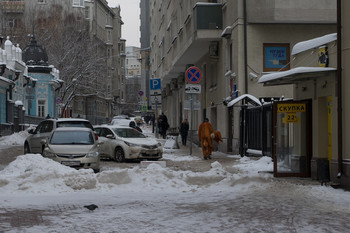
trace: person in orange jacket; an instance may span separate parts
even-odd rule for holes
[[[201,146],[203,154],[203,159],[208,160],[206,159],[211,159],[212,149],[212,140],[214,137],[214,135],[215,133],[211,123],[209,122],[208,118],[205,118],[203,122],[199,125],[198,132],[199,139],[201,143]]]

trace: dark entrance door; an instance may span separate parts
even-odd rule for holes
[[[279,177],[285,176],[304,177],[310,176],[310,163],[312,152],[312,138],[311,105],[311,101],[295,101],[281,102],[279,101],[274,103],[274,126],[275,124],[274,133],[274,176]]]

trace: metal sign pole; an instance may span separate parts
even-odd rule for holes
[[[191,127],[190,134],[190,155],[192,155],[192,144],[193,138],[192,140],[193,134],[193,119],[194,121],[193,112],[193,94],[190,94],[191,102],[190,102],[191,104],[190,108],[191,114],[191,125],[190,129]]]

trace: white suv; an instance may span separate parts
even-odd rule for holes
[[[93,130],[94,130],[93,127],[89,121],[84,119],[76,118],[58,118],[56,119],[47,119],[41,122],[35,129],[35,130],[32,129],[28,131],[30,135],[27,137],[24,143],[24,152],[25,154],[30,153],[42,153],[44,149],[44,145],[41,144],[41,139],[45,139],[47,142],[53,130],[60,127],[80,127],[89,128]]]

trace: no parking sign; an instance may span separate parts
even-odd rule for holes
[[[191,66],[193,67],[190,67],[186,70],[186,74],[185,75],[188,82],[194,84],[199,83],[201,79],[201,72],[199,68],[195,66]]]

